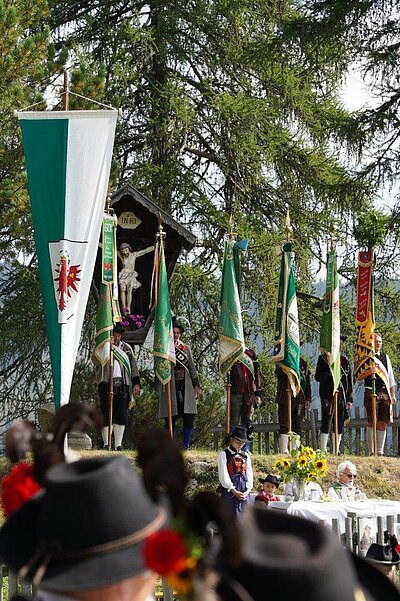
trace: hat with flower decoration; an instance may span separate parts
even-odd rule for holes
[[[0,530],[0,561],[5,563],[16,573],[44,589],[52,591],[77,591],[100,587],[129,578],[145,571],[141,549],[146,537],[162,527],[165,521],[165,511],[150,500],[137,473],[132,469],[127,459],[122,457],[97,457],[68,464],[61,463],[51,468],[46,474],[44,491],[31,498],[20,509],[13,513]]]

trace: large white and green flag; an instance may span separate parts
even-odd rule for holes
[[[18,116],[22,132],[34,231],[52,369],[55,407],[68,403],[72,378],[100,235],[104,207],[108,186],[117,115],[117,111],[102,111],[19,112]]]
[[[297,302],[295,280],[292,265],[292,246],[290,242],[286,242],[282,248],[280,275],[276,313],[273,354],[272,361],[280,365],[288,377],[293,396],[297,396],[300,391],[300,345]]]
[[[340,353],[340,314],[339,283],[337,269],[337,263],[336,252],[332,250],[328,252],[327,262],[326,290],[324,298],[320,337],[320,342],[319,349],[325,356],[332,374],[333,382],[333,393],[337,390],[339,385],[341,376]]]

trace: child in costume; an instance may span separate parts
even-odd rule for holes
[[[235,426],[231,432],[227,436],[229,444],[224,450],[219,453],[218,460],[218,473],[221,493],[221,497],[227,501],[236,517],[241,513],[244,503],[247,502],[247,498],[253,487],[253,472],[249,453],[243,450],[244,443],[249,442],[247,434],[246,428],[242,426]]]
[[[276,501],[280,501],[280,499],[275,493],[280,484],[280,480],[274,475],[269,474],[264,478],[259,478],[259,482],[262,484],[262,488],[258,495],[255,498],[255,504],[262,506],[267,507],[270,502]]]

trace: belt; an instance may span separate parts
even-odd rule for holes
[[[121,378],[114,378],[113,381],[113,386],[116,388],[118,388],[122,386],[123,384],[123,379]]]

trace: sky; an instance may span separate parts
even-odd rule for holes
[[[369,91],[369,84],[372,85],[372,81],[365,80],[363,76],[354,65],[349,71],[348,75],[344,84],[340,95],[345,105],[349,110],[354,111],[378,105],[379,100]],[[391,186],[387,185],[382,187],[380,197],[376,197],[376,207],[389,210],[393,208],[396,200],[396,196],[400,193],[400,181],[397,185]]]

